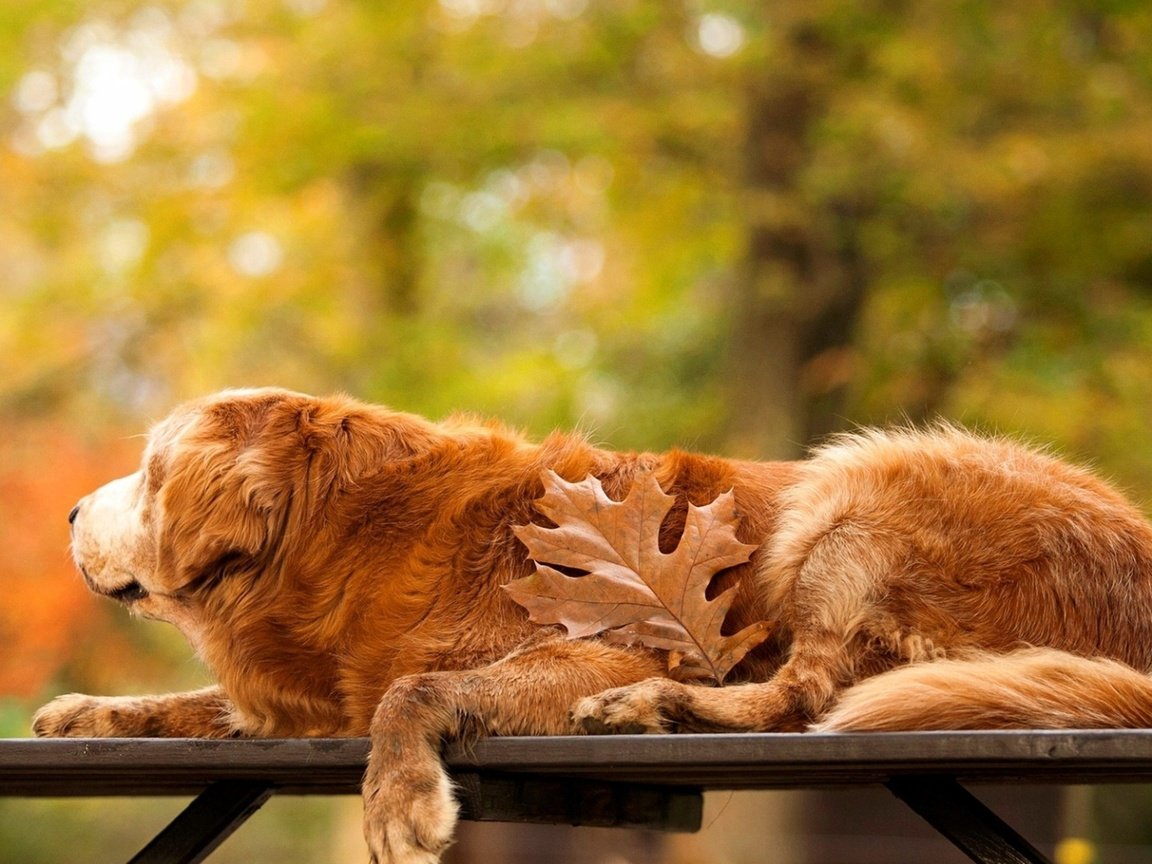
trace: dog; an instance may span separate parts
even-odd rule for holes
[[[376,864],[435,863],[452,836],[458,810],[438,753],[443,740],[457,736],[643,732],[1145,727],[1152,722],[1152,586],[1152,528],[1135,506],[1094,474],[1008,440],[980,436],[949,426],[860,432],[836,438],[800,462],[751,462],[685,453],[620,453],[594,447],[582,436],[555,434],[536,444],[500,425],[460,417],[439,423],[343,397],[316,398],[280,389],[226,391],[181,406],[151,430],[140,470],[84,497],[70,515],[74,559],[90,590],[180,628],[219,683],[194,692],[142,697],[60,696],[36,712],[32,728],[44,736],[371,736],[371,753],[364,781],[365,836]],[[619,501],[640,474],[652,474],[677,501],[662,527],[663,542],[675,546],[689,504],[702,505],[731,489],[739,512],[738,540],[758,546],[748,562],[717,575],[718,588],[739,586],[726,623],[728,633],[763,619],[775,622],[771,636],[741,661],[727,686],[711,687],[673,681],[661,651],[591,638],[571,640],[558,628],[534,624],[501,587],[534,570],[513,528],[547,523],[534,507],[546,468],[573,482],[592,474]]]

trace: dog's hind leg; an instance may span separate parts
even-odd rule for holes
[[[374,863],[389,864],[433,864],[450,842],[457,817],[457,806],[439,755],[442,740],[468,734],[520,735],[574,733],[569,707],[578,699],[609,687],[635,682],[660,673],[664,660],[652,651],[606,645],[595,641],[568,641],[558,638],[530,645],[486,667],[472,670],[422,673],[399,678],[389,687],[379,704],[370,727],[371,753],[364,781],[365,833]]]
[[[881,543],[868,529],[845,522],[804,544],[804,553],[791,560],[779,552],[773,578],[793,586],[780,601],[785,607],[768,611],[783,620],[792,637],[787,660],[767,682],[714,687],[686,684],[664,679],[653,679],[587,697],[575,705],[572,716],[588,732],[637,732],[800,731],[830,707],[839,691],[867,674],[873,674],[900,662],[899,652],[878,648],[897,640],[897,625],[886,605],[884,588],[902,551],[887,538]]]
[[[577,702],[573,710],[573,718],[585,731],[595,733],[782,731],[801,731],[831,704],[844,681],[836,671],[843,653],[839,638],[831,634],[811,634],[795,644],[792,657],[769,682],[712,687],[689,684],[661,678],[654,678],[632,685],[605,691]]]

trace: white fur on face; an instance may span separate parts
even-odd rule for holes
[[[136,582],[148,590],[154,565],[154,554],[149,529],[145,522],[145,501],[143,472],[139,471],[126,477],[109,482],[81,500],[72,527],[72,550],[74,559],[92,590],[102,594],[113,593]]]

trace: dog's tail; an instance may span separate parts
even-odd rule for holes
[[[922,730],[1152,728],[1152,678],[1118,662],[1106,659],[1088,659],[1052,649],[1032,648],[999,655],[986,654],[964,659],[942,660],[901,667],[866,680],[846,690],[830,711],[811,727],[812,731],[917,731]]]

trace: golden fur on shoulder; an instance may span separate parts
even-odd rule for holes
[[[219,685],[190,693],[143,697],[62,696],[38,711],[33,727],[41,735],[371,735],[373,750],[365,780],[365,830],[373,862],[434,862],[451,839],[457,809],[438,756],[440,741],[468,730],[501,735],[623,731],[852,730],[1152,726],[1152,567],[1152,529],[1134,506],[1093,474],[1021,445],[944,426],[845,435],[798,463],[754,463],[686,453],[635,454],[596,449],[580,437],[557,434],[536,445],[500,425],[459,418],[441,424],[342,397],[316,398],[279,390],[228,391],[181,406],[151,432],[140,472],[102,487],[80,503],[72,516],[74,558],[90,589],[180,628],[216,676]],[[731,488],[741,515],[739,538],[760,545],[750,562],[719,576],[741,586],[727,624],[731,631],[763,618],[778,622],[773,636],[735,668],[732,685],[714,689],[672,682],[657,651],[577,639],[534,625],[500,587],[533,568],[512,529],[533,520],[545,468],[573,482],[593,473],[612,497],[622,498],[638,472],[652,472],[677,503],[663,530],[678,537],[688,503],[704,504]]]

